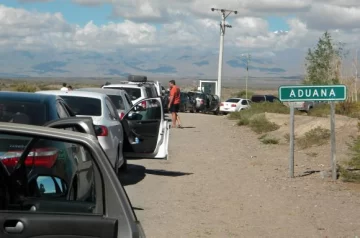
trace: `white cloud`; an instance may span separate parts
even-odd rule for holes
[[[95,6],[100,4],[109,3],[113,4],[113,15],[123,16],[126,20],[120,23],[112,22],[101,25],[96,25],[91,21],[82,27],[66,22],[61,13],[42,13],[7,7],[0,4],[0,48],[13,49],[41,49],[54,48],[60,50],[71,50],[75,49],[97,51],[115,51],[119,49],[148,51],[152,50],[163,51],[170,48],[191,47],[195,49],[209,52],[218,49],[219,35],[219,13],[211,12],[210,7],[233,9],[240,11],[237,15],[231,15],[228,19],[232,27],[226,30],[225,41],[226,47],[233,47],[240,52],[252,51],[265,56],[262,52],[268,52],[266,55],[282,50],[292,48],[306,48],[315,44],[318,37],[327,29],[332,30],[335,38],[353,44],[358,44],[360,27],[357,23],[360,19],[360,3],[353,1],[354,6],[350,6],[339,0],[328,1],[324,0],[295,0],[291,1],[283,0],[244,0],[240,1],[230,0],[211,0],[207,1],[199,0],[165,0],[72,0],[79,4]],[[273,32],[269,30],[269,24],[264,16],[286,15],[286,13],[297,16],[288,20],[289,30]],[[156,27],[152,24],[154,22],[163,23]]]

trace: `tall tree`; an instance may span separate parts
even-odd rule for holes
[[[315,85],[321,85],[338,84],[340,80],[340,75],[342,59],[343,55],[342,53],[343,49],[339,43],[334,43],[332,38],[329,32],[325,32],[319,39],[318,43],[314,49],[309,49],[306,59],[306,68],[307,74],[304,81],[304,84]]]

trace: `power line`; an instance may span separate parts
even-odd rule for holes
[[[232,26],[228,24],[226,24],[226,18],[232,13],[237,14],[237,11],[233,10],[219,9],[215,8],[211,8],[211,11],[216,11],[221,13],[222,18],[220,24],[220,43],[219,58],[218,73],[218,77],[217,94],[220,100],[221,100],[222,76],[223,56],[224,44],[224,37],[226,28],[232,28]]]

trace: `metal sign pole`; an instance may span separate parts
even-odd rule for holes
[[[332,178],[335,182],[337,179],[337,171],[336,152],[336,144],[335,125],[335,105],[334,101],[331,101],[331,123],[330,121],[331,127],[331,158],[332,174]]]
[[[289,164],[289,172],[290,178],[294,178],[294,103],[292,102],[288,103],[290,104],[290,141]]]

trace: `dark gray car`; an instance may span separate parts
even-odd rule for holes
[[[128,197],[106,155],[96,137],[96,131],[102,129],[93,127],[91,118],[71,118],[53,122],[48,125],[54,128],[13,123],[0,123],[0,135],[30,139],[29,143],[19,151],[17,163],[13,171],[10,171],[0,162],[0,227],[0,237],[5,238],[51,237],[88,238],[145,237],[143,230],[134,213]],[[74,161],[80,165],[77,172],[84,171],[84,177],[79,180],[88,180],[86,171],[94,175],[90,187],[83,187],[81,182],[76,185],[70,184],[61,177],[62,172],[53,173],[49,170],[29,173],[25,161],[32,156],[33,150],[40,141],[49,143],[55,141],[77,145],[73,152],[83,154]],[[90,194],[86,200],[80,200],[75,196],[70,196],[72,192]],[[53,149],[58,151],[56,161],[61,159],[62,149],[54,145]],[[64,164],[62,168],[57,169],[66,171],[68,165]],[[76,128],[77,132],[65,129],[68,128]],[[40,161],[47,158],[32,158]],[[85,162],[87,166],[82,166]]]

